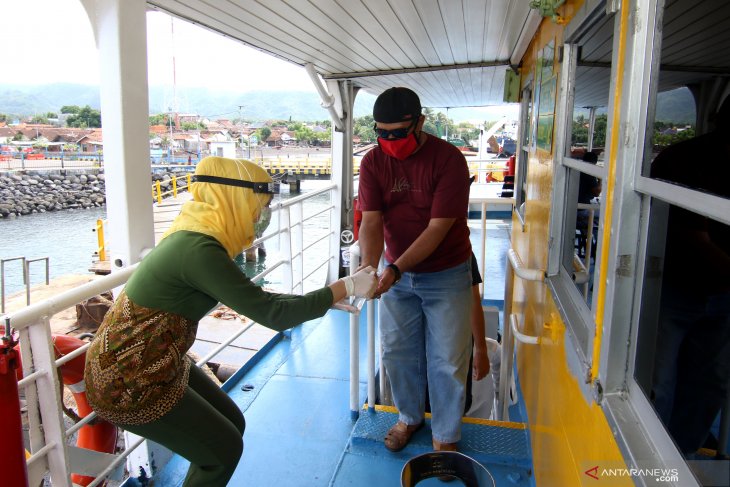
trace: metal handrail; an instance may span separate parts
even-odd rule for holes
[[[25,388],[32,437],[37,439],[31,447],[33,452],[27,463],[39,467],[38,460],[44,456],[51,472],[51,482],[62,484],[68,473],[69,461],[65,443],[68,437],[93,419],[88,416],[81,422],[66,429],[61,421],[59,396],[56,391],[59,386],[56,368],[85,352],[89,345],[84,345],[74,352],[58,359],[54,358],[52,347],[42,345],[51,342],[50,317],[59,312],[92,297],[125,284],[139,264],[130,266],[7,315],[13,328],[20,333],[21,352],[27,359],[23,362],[25,377],[18,384],[19,388]],[[291,207],[305,203],[307,199],[335,189],[337,185],[330,185],[326,187],[276,205],[272,210],[287,210]],[[125,452],[116,456],[109,466],[100,473],[91,485],[99,485],[143,440],[129,446]],[[291,225],[280,217],[280,228],[274,233],[282,238],[294,239],[301,235],[292,235],[292,230],[296,225],[295,233],[303,233],[303,225],[298,221]],[[290,255],[268,266],[266,270],[251,279],[258,280],[281,266],[292,266],[292,259]],[[254,324],[250,323],[241,331],[235,333],[203,359],[208,361]],[[56,437],[61,438],[44,444],[45,438]],[[289,284],[290,290],[294,287],[303,287],[303,282],[299,282],[294,286]],[[151,250],[146,249],[141,254],[141,258]],[[283,246],[292,254],[291,246]],[[328,255],[326,264],[332,260]],[[331,229],[327,235],[333,236]],[[300,254],[308,249],[300,249]],[[23,265],[25,273],[28,265]],[[257,240],[264,241],[268,236]]]
[[[23,256],[21,257],[14,257],[12,258],[0,259],[0,313],[5,313],[5,263],[17,260],[21,260],[22,262],[23,282],[26,286],[29,280],[27,273],[27,268],[25,262],[25,257]]]
[[[49,286],[49,268],[50,266],[49,261],[49,257],[43,257],[41,258],[29,259],[25,259],[24,263],[26,270],[25,268],[26,284],[25,282],[26,290],[26,305],[30,305],[30,295],[31,297],[30,288],[31,284],[30,280],[30,262],[45,261],[45,284]]]
[[[505,277],[504,318],[510,320],[509,325],[503,327],[499,389],[498,394],[498,419],[503,421],[509,418],[508,408],[509,404],[509,388],[512,381],[515,340],[528,344],[540,344],[540,338],[525,335],[518,331],[516,319],[512,313],[512,300],[514,280],[514,274],[527,281],[538,282],[543,282],[545,278],[545,270],[525,268],[519,256],[511,247],[508,251],[507,267]]]

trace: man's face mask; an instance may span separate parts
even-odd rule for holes
[[[272,212],[269,206],[264,206],[261,210],[258,220],[254,224],[254,230],[256,238],[260,238],[268,227],[271,221],[271,216]]]
[[[415,125],[419,122],[417,117],[411,126],[405,128],[401,128],[390,130],[378,128],[376,124],[375,130],[378,135],[378,143],[380,147],[386,154],[399,160],[403,160],[410,156],[415,151],[418,146],[418,139],[415,133]]]

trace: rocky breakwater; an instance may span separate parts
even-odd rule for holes
[[[0,175],[0,218],[12,218],[17,216],[69,209],[77,209],[103,206],[105,202],[105,187],[104,174],[43,174],[35,172],[30,172],[23,174],[15,173]]]
[[[12,218],[23,215],[70,209],[83,209],[103,206],[105,202],[105,174],[96,172],[70,174],[29,172],[25,173],[0,173],[0,218]],[[172,179],[177,177],[177,191],[186,191],[186,172],[181,171],[169,172],[156,172],[151,174],[151,181],[154,185],[159,180],[164,199],[172,195]]]

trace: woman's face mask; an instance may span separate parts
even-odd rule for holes
[[[271,221],[271,210],[269,206],[264,206],[261,210],[258,220],[254,224],[254,229],[256,238],[260,238],[268,227]]]

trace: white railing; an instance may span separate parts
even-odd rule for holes
[[[520,332],[516,316],[512,315],[512,295],[515,275],[527,281],[541,282],[545,280],[545,272],[539,269],[529,269],[524,266],[519,256],[513,249],[508,249],[507,254],[507,267],[504,277],[504,315],[505,325],[502,330],[502,351],[501,364],[499,372],[499,389],[497,397],[497,419],[501,421],[509,421],[510,389],[514,364],[515,340],[527,344],[540,344],[540,338],[526,335]]]
[[[376,393],[375,388],[375,318],[374,311],[375,307],[373,301],[360,298],[350,298],[352,307],[350,318],[350,398],[349,402],[352,419],[356,419],[359,415],[360,408],[359,397],[359,323],[361,310],[365,305],[367,314],[367,369],[368,373],[367,390],[367,402],[369,411],[374,411]],[[360,251],[359,242],[355,241],[350,247],[350,275],[355,273],[360,264]],[[383,390],[382,385],[384,370],[380,359],[381,368],[380,372],[381,382],[381,395]]]
[[[374,332],[375,328],[374,303],[369,299],[366,304],[363,300],[353,302],[354,308],[350,317],[350,405],[351,417],[356,418],[359,414],[359,315],[363,305],[367,305],[367,337],[368,409],[372,411],[375,405],[375,341]],[[485,270],[486,240],[487,236],[486,225],[487,210],[489,205],[498,205],[513,204],[513,198],[503,198],[497,195],[493,186],[487,191],[473,191],[468,203],[481,205],[481,213],[480,217],[482,232],[480,252],[480,268]],[[350,272],[352,275],[360,264],[360,251],[359,242],[355,242],[350,248]],[[385,371],[380,354],[378,354],[379,372],[379,389],[382,400],[386,388]],[[511,376],[499,383],[501,388],[503,384],[512,383]],[[529,277],[542,276],[542,274],[532,274],[528,273]],[[528,271],[520,266],[520,274]],[[508,300],[505,295],[505,307]],[[511,267],[508,264],[508,275]],[[504,374],[504,366],[500,372]],[[503,355],[502,364],[505,364]],[[483,286],[481,293],[483,297]]]
[[[86,351],[88,344],[63,357],[56,359],[52,342],[50,320],[53,315],[97,295],[124,285],[139,265],[135,264],[106,276],[4,316],[0,322],[9,321],[11,327],[19,334],[24,378],[18,383],[19,389],[24,389],[27,410],[31,456],[27,461],[29,485],[38,485],[48,473],[53,486],[71,487],[70,472],[97,477],[90,487],[98,486],[108,476],[120,470],[125,458],[144,441],[136,441],[118,455],[104,454],[67,445],[68,438],[96,416],[94,412],[68,429],[65,428],[59,391],[61,386],[56,369]],[[317,243],[337,236],[330,227],[324,235],[305,247],[304,238],[305,222],[336,207],[332,204],[304,218],[304,204],[311,198],[331,191],[337,187],[333,184],[272,206],[272,211],[279,211],[279,228],[256,240],[257,244],[278,236],[280,260],[268,265],[266,270],[251,279],[255,282],[278,268],[283,268],[282,292],[292,293],[296,288],[303,292],[305,280],[337,256],[326,255],[320,265],[315,254],[311,258],[317,268],[304,276],[304,253]],[[252,323],[227,339],[218,347],[198,362],[198,367],[209,360],[254,324]]]

